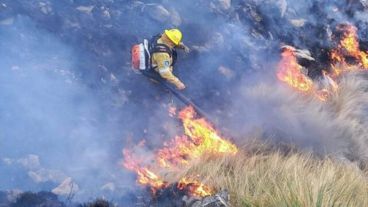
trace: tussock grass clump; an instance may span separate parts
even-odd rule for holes
[[[276,152],[264,154],[239,152],[236,156],[220,157],[206,156],[194,163],[190,169],[183,174],[177,176],[192,175],[197,175],[207,184],[217,189],[226,189],[230,192],[232,204],[236,206],[283,207],[325,207],[340,206],[347,207],[368,206],[368,174],[354,166],[327,158],[320,159],[308,154],[293,152],[286,154]]]

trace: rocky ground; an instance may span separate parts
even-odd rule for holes
[[[166,28],[179,27],[183,30],[184,40],[192,49],[192,53],[187,56],[180,55],[177,73],[188,85],[187,93],[204,108],[216,107],[218,111],[228,103],[218,100],[231,100],[231,90],[240,80],[242,76],[247,76],[250,71],[266,71],[271,63],[277,60],[280,44],[289,44],[293,46],[310,50],[317,62],[306,62],[312,77],[316,77],[328,62],[328,52],[331,47],[329,40],[334,26],[342,21],[349,20],[354,21],[358,27],[363,47],[367,48],[367,23],[364,13],[367,5],[366,1],[330,1],[326,2],[310,1],[300,5],[286,0],[271,1],[265,0],[232,0],[188,1],[184,3],[177,3],[155,0],[145,2],[132,0],[95,0],[91,1],[71,0],[61,2],[48,0],[32,0],[28,1],[16,0],[2,0],[0,7],[0,23],[1,27],[11,26],[19,16],[25,16],[35,22],[38,27],[54,34],[64,42],[79,51],[78,71],[75,75],[92,87],[104,90],[113,90],[118,94],[117,105],[129,104],[136,100],[141,100],[148,95],[144,93],[139,94],[131,92],[136,88],[151,87],[140,83],[141,79],[133,74],[129,69],[129,53],[131,45],[150,37]],[[268,59],[266,64],[262,59]],[[130,100],[127,104],[126,97]],[[211,103],[217,103],[215,107]],[[148,104],[143,101],[143,105]]]
[[[108,84],[118,86],[128,81],[133,81],[124,69],[129,61],[129,52],[131,45],[160,32],[163,28],[174,27],[180,27],[184,33],[184,40],[194,51],[191,55],[181,58],[180,68],[187,68],[181,71],[185,80],[191,81],[191,73],[204,76],[198,72],[208,67],[213,68],[211,76],[222,75],[228,76],[223,80],[222,86],[243,74],[248,68],[255,70],[261,68],[258,58],[254,56],[260,51],[266,56],[278,49],[279,45],[274,43],[284,43],[312,50],[312,56],[323,59],[320,49],[326,49],[330,46],[323,39],[328,39],[329,33],[335,24],[339,22],[336,10],[341,11],[347,18],[362,15],[366,5],[366,1],[326,2],[312,1],[307,3],[305,8],[298,11],[298,6],[285,0],[274,1],[260,0],[221,0],[199,1],[184,3],[175,3],[164,1],[153,1],[95,0],[91,1],[71,0],[61,2],[46,0],[15,1],[9,0],[1,0],[1,25],[11,25],[18,16],[26,16],[35,21],[38,27],[53,33],[65,42],[71,45],[79,44],[77,49],[90,61],[80,61],[79,66],[80,70],[78,75],[91,77],[83,80],[89,80],[91,85]],[[194,65],[199,55],[201,59],[212,57],[218,57],[220,55],[220,60],[210,65]],[[362,41],[366,41],[366,23],[364,18],[355,18],[361,33]],[[216,89],[223,89],[217,85]],[[196,14],[195,17],[188,14]]]

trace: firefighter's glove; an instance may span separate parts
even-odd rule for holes
[[[190,48],[185,45],[184,43],[180,43],[179,47],[178,45],[179,48],[184,50],[185,53],[189,53],[190,52]]]
[[[185,45],[183,47],[185,53],[188,53],[186,54],[190,53],[190,48]]]
[[[178,90],[183,90],[187,87],[182,83],[181,82],[176,85],[176,86]]]

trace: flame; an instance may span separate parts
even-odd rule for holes
[[[361,52],[358,38],[357,29],[356,27],[350,24],[339,24],[336,29],[339,35],[337,47],[330,51],[331,67],[330,73],[323,71],[322,81],[315,83],[306,75],[302,71],[303,67],[299,65],[295,53],[296,49],[289,46],[284,47],[281,56],[282,57],[278,65],[278,69],[277,76],[279,80],[286,83],[291,87],[306,94],[312,94],[322,101],[326,101],[332,94],[337,92],[339,87],[337,80],[340,75],[346,72],[361,70],[368,70],[368,52],[362,51]],[[322,88],[318,86],[322,84]]]
[[[340,76],[342,73],[352,71],[363,69],[368,69],[368,53],[360,50],[357,32],[357,28],[355,26],[348,24],[341,24],[336,27],[338,32],[342,33],[338,45],[335,49],[331,51],[331,57],[332,63],[331,67],[333,76],[336,77]],[[349,57],[356,61],[352,63],[346,62]]]
[[[125,149],[123,151],[124,158],[124,162],[123,164],[125,168],[136,172],[137,174],[137,182],[142,185],[149,185],[154,193],[158,189],[163,188],[167,186],[167,183],[163,181],[160,177],[146,167],[142,167],[142,166],[143,161],[135,158],[137,157],[133,157],[133,152],[129,150]]]
[[[125,149],[123,150],[124,160],[124,167],[137,173],[137,182],[142,185],[146,185],[151,187],[153,192],[168,186],[168,182],[161,178],[160,175],[170,173],[177,173],[183,171],[187,167],[189,163],[207,153],[215,155],[221,155],[228,154],[232,155],[238,153],[238,148],[228,140],[221,136],[217,130],[206,120],[203,118],[197,118],[197,115],[193,107],[189,106],[179,112],[178,116],[183,124],[184,131],[184,135],[175,137],[168,142],[164,143],[162,149],[157,149],[149,163],[146,158],[135,155],[133,151]],[[196,180],[184,177],[178,183],[177,187],[182,190],[187,189],[191,195],[203,197],[212,194],[213,190],[207,186]],[[150,164],[145,164],[144,161],[145,160]]]
[[[284,50],[281,55],[281,61],[279,62],[277,76],[279,80],[284,82],[289,85],[293,88],[301,92],[303,92],[307,93],[312,91],[313,89],[313,81],[308,77],[302,73],[302,66],[298,64],[296,56],[294,51],[293,48],[289,47],[285,47]]]
[[[179,182],[177,186],[180,190],[189,190],[193,196],[201,197],[210,196],[212,193],[213,195],[213,189],[209,188],[211,187],[206,186],[198,181],[194,179],[184,178],[182,178]]]
[[[197,146],[190,152],[186,153],[191,154],[192,158],[197,158],[204,154],[209,152],[214,153],[227,153],[236,154],[238,150],[236,146],[228,141],[224,138],[220,136],[218,132],[213,128],[213,126],[203,118],[195,118],[196,114],[195,110],[191,107],[187,107],[179,113],[179,117],[183,123],[185,133]]]
[[[295,52],[295,48],[291,47],[284,47],[281,55],[281,59],[278,65],[277,78],[281,81],[285,83],[296,90],[305,94],[313,95],[317,98],[322,101],[326,101],[331,94],[329,89],[326,85],[323,89],[319,89],[312,80],[312,79],[302,72],[303,68],[298,62],[296,56]],[[324,74],[324,78],[330,80],[329,76],[326,74]],[[331,79],[331,83],[335,82]]]

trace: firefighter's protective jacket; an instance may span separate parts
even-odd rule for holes
[[[162,52],[155,52],[157,53],[153,53],[151,58],[152,68],[157,72],[158,72],[161,77],[165,79],[169,82],[177,87],[184,84],[173,74],[173,69],[172,62],[173,64],[173,59],[168,53]],[[157,39],[157,43],[161,44],[165,44],[161,39]]]

